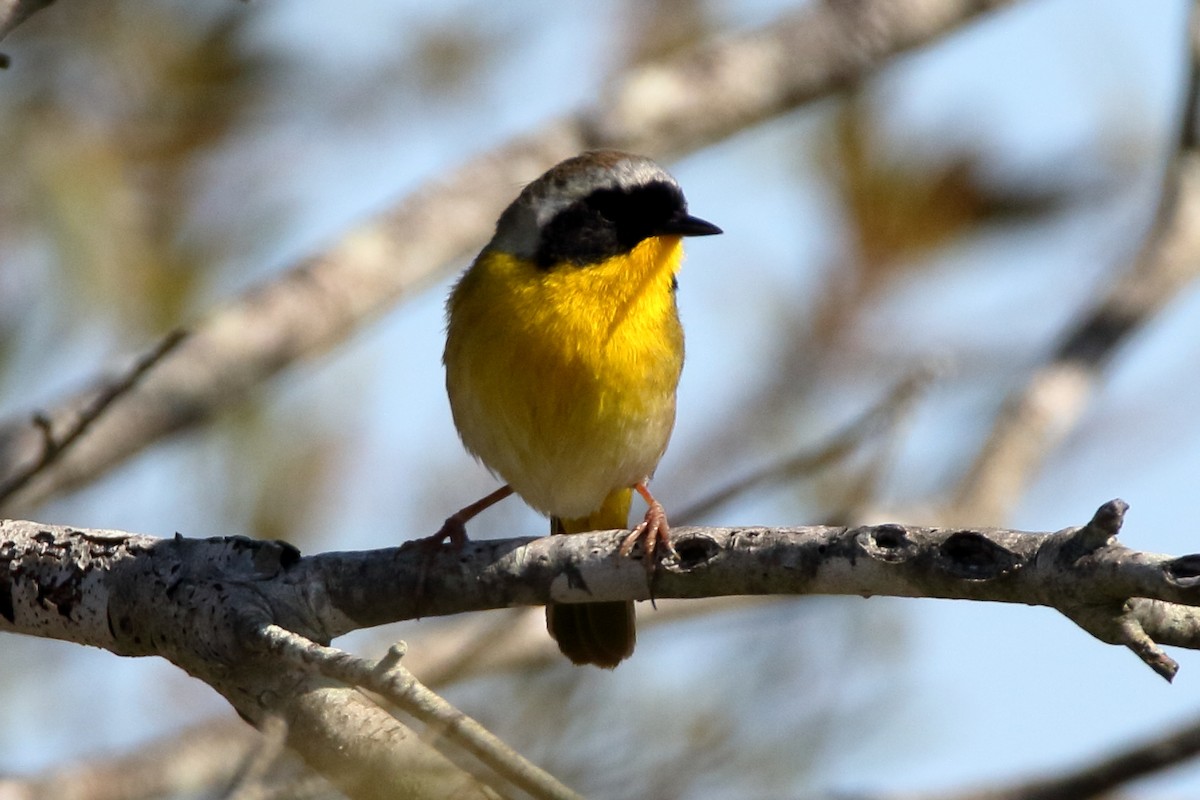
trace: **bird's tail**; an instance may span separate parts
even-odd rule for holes
[[[631,601],[571,604],[547,604],[547,629],[563,653],[575,664],[590,664],[611,669],[633,653],[636,638],[634,606]],[[586,517],[574,519],[551,517],[551,532],[556,535],[627,527],[632,491],[627,488],[609,493],[599,509]]]

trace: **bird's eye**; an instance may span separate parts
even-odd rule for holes
[[[626,193],[615,191],[598,191],[589,196],[585,202],[588,209],[605,220],[615,224],[620,222],[623,216],[622,207],[627,198]]]

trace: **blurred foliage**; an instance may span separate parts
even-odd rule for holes
[[[209,15],[128,1],[91,7],[50,9],[33,25],[21,29],[22,45],[28,52],[6,77],[24,90],[5,113],[18,124],[3,130],[4,148],[23,155],[0,189],[3,216],[20,223],[0,232],[19,232],[50,247],[47,267],[59,275],[55,296],[64,304],[54,309],[65,325],[77,325],[80,318],[104,319],[136,342],[185,318],[205,274],[208,254],[180,246],[179,231],[192,201],[191,186],[199,163],[232,135],[266,65],[238,45],[242,30],[253,20],[253,11],[231,5]]]
[[[1072,195],[1061,186],[999,185],[985,173],[986,154],[978,150],[916,152],[912,143],[889,141],[872,105],[873,95],[862,90],[849,95],[834,118],[827,147],[817,160],[838,195],[845,214],[853,261],[850,266],[862,279],[865,287],[876,287],[898,270],[918,268],[923,259],[941,247],[969,235],[986,225],[1029,222],[1062,210]]]
[[[413,48],[399,64],[408,80],[412,82],[425,100],[446,103],[462,100],[465,93],[478,86],[478,75],[508,47],[514,43],[513,33],[486,16],[460,15],[439,24],[429,23],[419,27],[413,34]]]

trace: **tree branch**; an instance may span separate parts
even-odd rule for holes
[[[298,664],[314,666],[323,674],[349,685],[367,689],[378,694],[438,731],[475,756],[500,776],[534,797],[552,800],[582,800],[580,796],[522,757],[493,734],[420,683],[400,662],[407,648],[402,644],[394,644],[385,658],[373,664],[338,649],[319,645],[276,625],[267,625],[259,631],[259,640],[263,647]]]
[[[117,376],[101,387],[96,395],[88,400],[75,419],[63,420],[66,429],[56,431],[50,419],[36,413],[31,423],[41,431],[42,438],[41,452],[36,460],[0,482],[0,507],[8,497],[20,490],[33,478],[47,469],[71,447],[110,407],[118,399],[132,390],[139,380],[186,337],[186,331],[177,329],[169,333],[146,354],[137,359],[125,373]]]
[[[171,539],[7,520],[0,523],[0,629],[95,645],[123,655],[161,655],[212,686],[254,725],[278,718],[286,724],[288,744],[351,798],[375,798],[402,786],[414,796],[444,796],[451,789],[471,797],[491,794],[360,691],[363,687],[393,701],[436,730],[456,728],[456,741],[516,782],[543,780],[520,761],[497,757],[493,742],[449,707],[434,708],[394,657],[375,667],[326,646],[331,638],[353,630],[401,619],[523,605],[648,598],[651,592],[638,559],[616,556],[625,531],[471,542],[458,552],[447,549],[432,559],[418,546],[304,557],[287,544],[241,538]],[[1131,550],[1116,541],[1127,506],[1111,500],[1085,525],[1048,534],[991,529],[941,529],[891,524],[855,527],[739,528],[678,528],[673,535],[678,557],[663,564],[652,591],[659,599],[738,595],[854,594],[987,600],[1054,607],[1100,640],[1127,647],[1168,680],[1178,668],[1159,645],[1200,649],[1200,554],[1170,557]],[[412,587],[425,566],[429,567],[419,605]],[[543,796],[567,796],[569,791],[549,782]]]
[[[469,542],[461,552],[444,551],[430,563],[424,550],[415,546],[303,557],[291,546],[239,538],[169,539],[10,521],[0,524],[0,586],[0,628],[90,644],[124,655],[162,655],[197,676],[210,675],[246,658],[245,647],[266,624],[275,624],[322,644],[349,631],[399,620],[524,605],[650,598],[651,592],[638,559],[616,557],[623,532]],[[659,569],[652,592],[656,598],[816,594],[952,598],[1040,605],[1057,609],[1101,641],[1126,646],[1168,680],[1178,667],[1158,646],[1200,647],[1200,554],[1172,557],[1130,550],[1116,541],[1126,504],[1112,500],[1087,525],[1047,534],[995,529],[941,529],[890,524],[857,527],[735,528],[678,528],[672,537],[678,556]],[[427,564],[423,596],[419,604],[412,587]]]
[[[303,634],[310,629],[303,588],[293,586],[282,595],[266,587],[282,588],[298,556],[294,549],[276,542],[256,542],[238,537],[201,540],[159,539],[126,533],[0,521],[0,629],[99,646],[121,655],[161,655],[221,693],[246,720],[259,727],[278,717],[287,725],[288,743],[305,761],[353,799],[370,800],[395,797],[492,797],[491,793],[356,689],[345,686],[261,652],[256,633],[273,620]]]
[[[852,3],[816,3],[761,30],[704,44],[669,61],[639,68],[619,77],[597,106],[549,123],[529,135],[501,145],[422,188],[391,211],[324,252],[240,297],[195,325],[191,336],[102,418],[83,439],[12,498],[4,509],[30,508],[51,495],[84,482],[166,434],[196,424],[245,396],[247,391],[304,356],[328,349],[481,244],[513,190],[559,160],[588,148],[617,147],[659,156],[689,152],[864,78],[895,55],[935,39],[985,11],[1011,4],[1014,0],[858,0]],[[0,425],[0,483],[38,460],[44,438],[33,413],[23,413]],[[86,390],[39,412],[55,429],[72,418],[109,382],[101,378]]]

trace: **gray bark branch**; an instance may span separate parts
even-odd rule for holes
[[[278,592],[297,552],[288,546],[233,537],[202,540],[164,539],[118,532],[0,521],[0,629],[91,645],[129,656],[160,655],[220,692],[246,720],[258,727],[279,719],[287,726],[289,747],[351,798],[370,800],[396,797],[495,797],[491,791],[463,771],[355,687],[338,684],[317,673],[288,664],[255,645],[264,626],[275,620],[292,630],[307,630],[309,622],[302,586]]]
[[[451,790],[469,797],[491,794],[358,689],[367,688],[388,696],[389,688],[353,677],[374,672],[361,665],[346,673],[348,655],[324,648],[334,636],[391,621],[514,606],[627,599],[816,594],[955,598],[1054,607],[1099,640],[1127,647],[1167,680],[1178,670],[1160,645],[1200,649],[1200,554],[1173,557],[1131,550],[1116,540],[1127,506],[1111,500],[1085,525],[1045,534],[996,529],[934,528],[890,524],[854,527],[734,528],[678,527],[672,537],[678,556],[663,563],[651,588],[638,558],[616,555],[625,531],[469,542],[460,552],[447,549],[433,556],[416,546],[304,556],[286,544],[235,537],[162,539],[118,531],[90,530],[12,520],[0,522],[0,629],[98,646],[122,655],[161,655],[218,690],[246,719],[259,726],[278,718],[286,724],[289,744],[314,768],[353,798],[374,798],[401,785],[413,796],[440,796]],[[280,629],[312,643],[311,651],[337,667],[329,670],[280,646]],[[431,720],[427,709],[410,711],[417,719]],[[423,571],[427,574],[419,599],[415,587]],[[477,739],[468,750],[491,747]]]
[[[1200,649],[1200,554],[1174,557],[1131,550],[1116,540],[1126,505],[1114,500],[1101,507],[1089,524],[1048,534],[997,529],[933,528],[889,524],[857,527],[733,528],[676,528],[672,538],[679,557],[663,563],[650,589],[639,559],[615,556],[623,532],[475,541],[432,557],[419,601],[414,588],[428,556],[417,546],[302,556],[290,546],[241,538],[171,539],[15,521],[0,522],[0,629],[100,646],[122,655],[162,655],[194,673],[241,662],[251,632],[273,623],[322,644],[350,631],[399,620],[525,605],[631,599],[709,597],[721,596],[825,594],[952,598],[1054,607],[1102,641],[1126,646],[1167,678],[1176,668],[1157,645]]]

